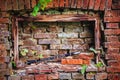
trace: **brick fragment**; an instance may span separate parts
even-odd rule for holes
[[[39,39],[38,45],[39,44],[60,44],[60,39]]]

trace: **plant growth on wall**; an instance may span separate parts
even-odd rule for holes
[[[42,9],[40,10],[44,10],[48,3],[49,3],[53,0],[39,0],[38,2],[34,7],[32,12],[32,16],[36,16],[37,15],[39,10]]]

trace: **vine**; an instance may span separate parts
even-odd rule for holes
[[[44,11],[44,10],[48,3],[49,3],[53,0],[39,0],[38,2],[34,7],[32,12],[32,16],[36,16],[38,13],[38,12],[40,9]]]

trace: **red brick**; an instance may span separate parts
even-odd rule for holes
[[[87,9],[89,4],[89,0],[83,0],[83,4],[82,9]]]
[[[18,10],[18,1],[16,0],[12,0],[13,4],[12,3],[13,9],[14,10]]]
[[[45,7],[48,8],[53,8],[53,2],[52,2],[48,3],[49,4]],[[52,0],[52,1],[53,1],[54,0]]]
[[[18,0],[19,2],[19,9],[24,9],[24,0]]]
[[[57,74],[49,74],[48,76],[48,80],[59,80],[59,75]]]
[[[115,53],[119,53],[120,48],[119,50],[119,48],[108,48],[107,51],[108,54]]]
[[[11,75],[10,78],[10,80],[21,80],[21,77],[17,75]]]
[[[0,18],[0,23],[9,23],[11,21],[7,18]]]
[[[105,42],[105,47],[108,48],[120,48],[120,42]]]
[[[93,36],[90,32],[86,31],[85,31],[81,33],[80,32],[80,36],[79,34],[80,38],[84,38],[87,37],[85,38],[89,37],[93,37]]]
[[[96,0],[90,0],[89,3],[89,9],[93,9],[94,7],[94,1]]]
[[[50,45],[50,49],[72,49],[72,45],[66,44],[62,44],[58,45]]]
[[[111,10],[112,6],[112,0],[107,0],[107,1],[106,5],[107,3],[106,8],[107,10]]]
[[[39,39],[38,45],[39,44],[60,44],[60,39]]]
[[[37,45],[37,43],[36,39],[31,39],[33,38],[25,40],[23,42],[24,47],[25,46],[33,46]]]
[[[31,0],[31,4],[32,8],[36,5],[36,0]]]
[[[6,1],[5,0],[1,0],[0,3],[1,3],[0,8],[1,6],[1,11],[6,11]]]
[[[0,80],[6,80],[5,77],[0,77]]]
[[[83,0],[79,0],[77,3],[77,8],[82,8],[83,4]]]
[[[65,7],[68,8],[69,6],[69,0],[65,0]]]
[[[108,80],[119,80],[120,78],[120,74],[115,73],[111,73],[109,74],[108,75]]]
[[[99,10],[100,5],[101,1],[102,0],[95,0],[94,10]]]
[[[64,0],[60,0],[59,3],[60,7],[64,7]]]
[[[120,66],[120,61],[114,60],[110,60],[106,63],[108,63],[108,66],[114,66],[112,67],[119,66]]]
[[[120,54],[107,54],[106,57],[106,59],[115,60],[120,60]]]
[[[107,29],[104,31],[105,35],[120,35],[120,29]]]
[[[104,22],[120,22],[120,16],[116,17],[104,17]]]
[[[110,35],[112,36],[106,36],[107,43],[108,42],[119,42],[118,36],[114,36]]]
[[[54,8],[58,8],[59,6],[59,0],[53,0],[54,6]]]
[[[0,63],[4,63],[5,61],[5,57],[0,57]]]
[[[120,11],[118,10],[106,10],[105,12],[105,16],[108,17],[116,17],[120,16]]]
[[[35,33],[34,38],[56,38],[58,36],[54,33],[38,33],[40,34],[36,34]]]
[[[12,10],[12,0],[7,0],[6,3],[6,10],[9,11],[7,10]]]
[[[107,72],[120,72],[120,67],[119,66],[116,66],[112,67],[107,67]]]
[[[107,73],[97,73],[95,76],[96,80],[102,80],[107,79]]]
[[[35,80],[47,80],[47,75],[45,74],[38,74],[40,75],[35,75]]]
[[[77,4],[77,0],[71,0],[71,8],[76,8]]]
[[[28,75],[26,76],[22,76],[21,79],[24,80],[34,80],[34,76],[32,75]]]
[[[30,1],[31,0],[25,0],[25,9],[30,9],[31,8]]]
[[[0,69],[4,69],[7,68],[7,64],[5,63],[0,63]]]
[[[119,23],[106,23],[106,28],[119,28]]]
[[[90,79],[91,80],[95,79],[95,73],[87,73],[86,75],[86,79]]]
[[[100,9],[100,10],[104,10],[105,9],[106,1],[107,0],[101,0]]]

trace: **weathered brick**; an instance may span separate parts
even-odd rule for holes
[[[48,31],[52,33],[64,32],[63,31],[63,26],[56,26],[56,24],[49,24],[51,25],[47,28],[47,32]]]
[[[10,75],[10,73],[8,69],[0,69],[0,76]]]
[[[7,65],[6,63],[0,63],[0,69],[4,69],[8,66]]]
[[[120,66],[120,61],[114,60],[110,60],[106,63],[108,63],[108,66],[115,66],[113,67],[117,66]]]
[[[40,75],[35,75],[35,80],[47,80],[47,75],[45,74],[38,74]]]
[[[39,50],[39,54],[43,54],[45,57],[45,55],[48,56],[53,55],[57,55],[58,54],[58,50],[41,50],[40,52]]]
[[[85,43],[93,43],[94,41],[94,39],[92,38],[85,38]]]
[[[58,33],[58,38],[78,38],[78,33]]]
[[[59,80],[59,75],[57,74],[49,74],[48,76],[48,80]]]
[[[89,9],[93,9],[94,7],[94,3],[95,1],[94,0],[90,0],[89,5]]]
[[[95,79],[98,80],[102,80],[107,79],[107,73],[103,72],[105,73],[98,73],[95,75]]]
[[[21,80],[21,77],[17,75],[11,75],[10,78],[10,80]]]
[[[11,21],[7,18],[0,18],[0,23],[9,23]]]
[[[5,61],[5,57],[0,57],[0,63],[4,63]]]
[[[79,73],[72,73],[72,76],[73,80],[85,80],[84,75],[83,75]]]
[[[120,67],[118,66],[116,66],[112,67],[114,66],[110,67],[111,66],[107,67],[107,72],[120,72]]]
[[[89,79],[94,80],[95,78],[95,73],[87,73],[86,75],[86,79]]]
[[[104,17],[104,22],[120,22],[120,16],[116,17]]]
[[[90,60],[94,58],[94,54],[92,53],[86,53],[88,52],[84,53],[82,52],[78,55],[74,55],[73,58],[77,58]]]
[[[27,76],[22,76],[21,79],[24,80],[34,80],[34,76],[32,75],[25,75]]]
[[[1,76],[0,79],[1,80],[6,80],[5,77]]]
[[[120,42],[105,42],[105,47],[108,48],[120,48]]]
[[[108,75],[108,80],[119,80],[120,78],[120,74],[115,73],[111,73],[109,74]]]
[[[106,28],[119,28],[119,23],[106,23]]]
[[[84,44],[80,45],[77,44],[73,45],[73,49],[77,49],[84,50],[89,49],[89,45],[88,44]]]
[[[50,49],[72,49],[72,45],[66,44],[62,44],[58,45],[50,45]]]
[[[70,23],[68,23],[68,26],[66,23],[64,31],[67,32],[77,32],[75,33],[80,32],[84,31],[83,30],[83,26],[82,28],[81,25],[78,23],[74,24],[76,23],[71,23],[71,26]]]
[[[60,44],[60,39],[39,39],[38,45],[39,44]]]
[[[120,35],[120,29],[107,29],[104,31],[105,35]]]
[[[59,79],[64,79],[62,80],[66,79],[71,80],[71,73],[59,73]]]
[[[118,36],[106,36],[106,40],[109,42],[113,42],[118,41],[119,42]]]
[[[63,64],[73,64],[71,65],[76,64],[83,64],[83,60],[81,59],[62,59],[61,62]]]
[[[35,33],[34,38],[56,38],[58,36],[54,33],[38,33],[40,34],[36,34]]]
[[[116,60],[120,60],[120,54],[107,54],[106,57],[106,59]]]
[[[84,42],[84,40],[82,39],[62,39],[62,44],[83,44]]]
[[[93,37],[93,36],[90,32],[86,31],[83,32],[79,34],[81,35],[78,35],[82,38]]]
[[[107,51],[108,54],[115,53],[119,53],[120,48],[119,50],[119,48],[108,48]]]
[[[23,44],[25,46],[33,46],[37,45],[37,40],[35,39],[29,38],[25,40],[24,39]]]

